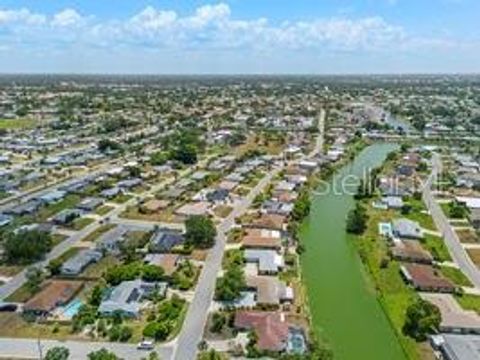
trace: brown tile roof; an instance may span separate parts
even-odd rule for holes
[[[456,288],[454,284],[440,274],[440,271],[435,269],[431,265],[411,264],[403,264],[401,269],[404,275],[407,279],[410,282],[418,289],[426,291],[454,292]]]
[[[283,191],[275,194],[273,195],[281,202],[293,202],[296,200],[297,196],[297,194],[295,193],[284,191]]]
[[[430,253],[424,249],[422,247],[418,241],[412,240],[406,240],[399,243],[392,248],[392,254],[394,258],[405,261],[410,262],[432,263],[433,259]]]
[[[155,254],[149,262],[151,264],[156,265],[162,267],[166,275],[169,276],[173,274],[177,268],[178,262],[180,258],[180,255],[176,254]]]
[[[271,233],[273,230],[261,229],[247,229],[247,234],[243,237],[242,242],[243,246],[247,248],[260,248],[277,249],[281,247],[281,241],[280,237],[273,237]]]
[[[250,311],[238,311],[235,316],[234,324],[237,329],[254,330],[258,338],[257,342],[257,346],[259,350],[282,351],[285,349],[288,339],[289,328],[288,323],[284,321],[282,314],[274,312]]]
[[[249,227],[263,228],[268,229],[280,231],[284,230],[284,227],[287,221],[287,217],[282,215],[276,214],[262,214],[261,216],[252,220],[251,224],[247,225]]]
[[[273,305],[279,305],[281,296],[282,292],[284,292],[285,284],[279,281],[276,277],[272,276],[248,276],[246,280],[247,286],[248,288],[252,288],[256,290],[258,304]]]
[[[45,285],[42,290],[31,298],[24,306],[24,310],[29,311],[50,312],[58,306],[63,305],[70,301],[83,287],[84,283],[80,281],[60,280],[53,280]]]
[[[165,200],[151,199],[143,204],[142,207],[144,210],[152,212],[156,212],[160,210],[164,209],[169,206],[169,202]]]

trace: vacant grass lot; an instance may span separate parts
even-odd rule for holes
[[[181,218],[174,214],[174,207],[170,206],[167,208],[158,212],[152,213],[144,213],[140,212],[138,206],[128,206],[124,212],[120,214],[120,217],[136,220],[142,220],[156,222],[176,222],[174,223],[182,222]]]
[[[461,270],[454,267],[446,266],[441,266],[440,269],[443,275],[454,283],[459,286],[471,287],[473,286],[471,282],[470,281]]]
[[[110,211],[114,209],[114,207],[106,205],[103,205],[96,209],[95,212],[98,215],[105,215],[110,212]]]
[[[425,234],[424,238],[421,241],[423,247],[430,252],[433,257],[437,261],[442,262],[447,261],[451,261],[451,257],[445,244],[442,238],[429,234]]]
[[[34,217],[36,222],[43,222],[61,211],[66,209],[73,208],[79,203],[81,199],[78,195],[68,195],[63,199],[55,203],[46,206],[42,206]]]
[[[409,214],[405,215],[405,217],[411,220],[416,221],[420,224],[420,226],[426,229],[430,230],[437,231],[437,229],[431,217],[427,212],[425,206],[421,200],[411,198],[405,203],[412,207],[412,208]]]
[[[480,249],[467,249],[467,253],[468,253],[470,257],[477,267],[480,267]]]
[[[464,294],[460,295],[456,295],[455,297],[458,302],[463,309],[467,310],[471,310],[475,311],[480,314],[480,296],[478,295]]]
[[[479,240],[477,235],[475,231],[470,229],[457,229],[455,230],[459,238],[462,243],[478,243]]]

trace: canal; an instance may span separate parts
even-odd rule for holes
[[[329,182],[330,187],[335,186],[336,191],[323,191],[322,194],[312,193],[312,202],[311,213],[302,225],[300,235],[306,250],[301,257],[302,274],[307,289],[313,329],[319,337],[328,341],[334,353],[335,360],[405,360],[406,358],[391,326],[376,297],[374,288],[362,264],[351,238],[345,232],[345,221],[347,213],[354,205],[353,195],[339,192],[343,180],[348,176],[350,184],[352,176],[361,176],[366,169],[380,166],[388,153],[397,147],[392,144],[374,144],[361,151],[352,162],[340,169]],[[325,190],[325,186],[320,186],[318,190]]]

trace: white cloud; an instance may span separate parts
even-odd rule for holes
[[[69,46],[82,46],[86,48],[139,48],[157,51],[162,50],[183,51],[233,50],[272,51],[307,50],[326,53],[338,51],[394,52],[433,48],[437,49],[445,43],[450,49],[454,41],[445,42],[442,38],[434,39],[424,39],[419,36],[411,34],[401,26],[390,23],[380,17],[353,18],[346,16],[299,21],[274,23],[265,18],[249,19],[237,19],[226,3],[217,4],[200,6],[192,14],[180,15],[172,10],[149,6],[125,20],[115,19],[101,20],[91,16],[83,16],[71,8],[65,9],[51,16],[33,13],[27,9],[11,10],[0,10],[0,23],[5,29],[3,37],[0,33],[0,42],[13,48],[28,48],[34,39],[35,45],[53,47],[67,51]],[[62,32],[51,27],[68,27],[68,31]],[[15,40],[8,36],[9,32],[16,35]],[[17,31],[20,24],[23,31]],[[33,27],[29,33],[28,26]]]
[[[153,7],[149,6],[134,16],[130,19],[130,23],[133,27],[137,29],[150,30],[157,31],[168,27],[173,25],[177,19],[177,14],[173,11],[169,11],[157,10]]]
[[[68,8],[59,12],[54,15],[52,20],[51,23],[53,26],[63,27],[74,26],[81,24],[84,22],[84,18],[75,10],[70,8]]]
[[[10,24],[19,25],[27,25],[32,26],[44,24],[46,21],[46,16],[41,14],[34,13],[29,10],[25,8],[22,8],[17,10],[0,10],[0,25],[6,25]]]

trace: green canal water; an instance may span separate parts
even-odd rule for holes
[[[359,257],[352,240],[345,232],[345,219],[349,210],[354,207],[353,195],[336,193],[332,190],[324,194],[312,193],[312,202],[311,213],[302,226],[300,234],[306,249],[301,258],[302,273],[307,290],[314,331],[329,343],[337,360],[405,360],[406,358],[391,326],[376,297],[374,287]],[[389,152],[397,147],[393,144],[374,144],[361,151],[352,162],[339,170],[329,183],[331,187],[334,183],[337,189],[345,177],[349,177],[352,184],[351,175],[361,176],[367,168],[373,168],[381,165]]]

